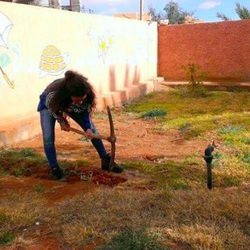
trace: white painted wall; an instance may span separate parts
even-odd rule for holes
[[[121,90],[133,84],[157,77],[157,26],[154,22],[150,24],[141,21],[79,13],[19,4],[0,2],[0,64],[5,74],[5,78],[0,71],[0,124],[14,117],[20,117],[35,113],[39,95],[50,82],[57,78],[63,77],[64,72],[70,68],[78,71],[90,79],[98,95],[109,93],[111,84],[115,79],[115,90]],[[51,55],[45,55],[46,60],[61,60],[53,65],[58,70],[47,70],[40,67],[41,61],[45,60],[42,56],[49,45],[56,50],[50,51]],[[56,58],[54,53],[58,54]],[[13,88],[9,85],[13,84]]]

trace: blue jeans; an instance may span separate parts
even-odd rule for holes
[[[56,119],[51,115],[47,109],[42,109],[40,112],[40,118],[43,137],[44,150],[48,161],[51,168],[55,168],[58,164],[57,159],[55,144],[55,125]],[[91,141],[96,150],[101,158],[104,158],[107,154],[104,146],[102,140],[98,139],[92,139]],[[71,113],[66,114],[69,115],[75,122],[79,124],[84,131],[86,131],[83,124],[83,120],[81,116],[81,114]],[[91,123],[93,132],[96,132],[96,130],[93,123]]]

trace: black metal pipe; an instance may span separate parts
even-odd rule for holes
[[[208,146],[205,150],[205,155],[203,157],[206,162],[207,166],[207,186],[209,190],[210,188],[210,191],[213,187],[212,174],[212,163],[213,157],[212,153],[214,150],[214,146],[212,145],[208,145]]]

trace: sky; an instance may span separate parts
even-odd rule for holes
[[[224,14],[228,17],[234,20],[238,20],[239,19],[235,11],[235,1],[246,7],[250,10],[250,0],[175,0],[179,5],[181,9],[185,11],[194,12],[194,16],[199,19],[209,22],[215,22],[221,20],[216,17],[216,13],[219,12]],[[140,0],[80,0],[82,5],[89,9],[93,10],[95,14],[108,15],[112,15],[116,13],[127,12],[139,12]],[[170,0],[144,0],[144,11],[147,12],[149,6],[153,7],[157,13],[164,13],[164,8],[169,1]],[[63,4],[68,2],[71,0],[62,0]]]

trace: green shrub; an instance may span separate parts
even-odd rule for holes
[[[34,186],[33,189],[36,193],[44,193],[45,192],[45,188],[44,185],[40,184],[38,184]]]
[[[158,242],[155,236],[151,236],[146,234],[145,230],[134,230],[130,228],[123,231],[119,234],[115,236],[107,246],[99,248],[99,249],[106,250],[156,250],[166,249],[161,246]]]
[[[246,154],[242,157],[242,161],[246,163],[249,163],[250,165],[250,154]]]
[[[241,132],[245,129],[241,126],[236,126],[228,125],[224,127],[219,129],[219,131],[218,129],[219,134],[226,134],[231,133],[236,134]]]
[[[11,243],[14,239],[15,238],[14,234],[13,234],[9,232],[3,232],[5,233],[0,233],[0,245],[7,245]]]
[[[159,109],[152,109],[152,110],[145,112],[141,115],[141,118],[150,118],[159,117],[166,116],[167,112],[163,110]]]
[[[197,65],[193,63],[189,63],[189,64],[183,66],[184,71],[185,69],[187,79],[189,84],[188,85],[187,89],[188,91],[186,92],[187,96],[206,97],[207,95],[207,91],[203,85],[203,81],[205,78],[205,73],[201,71],[200,67]]]

